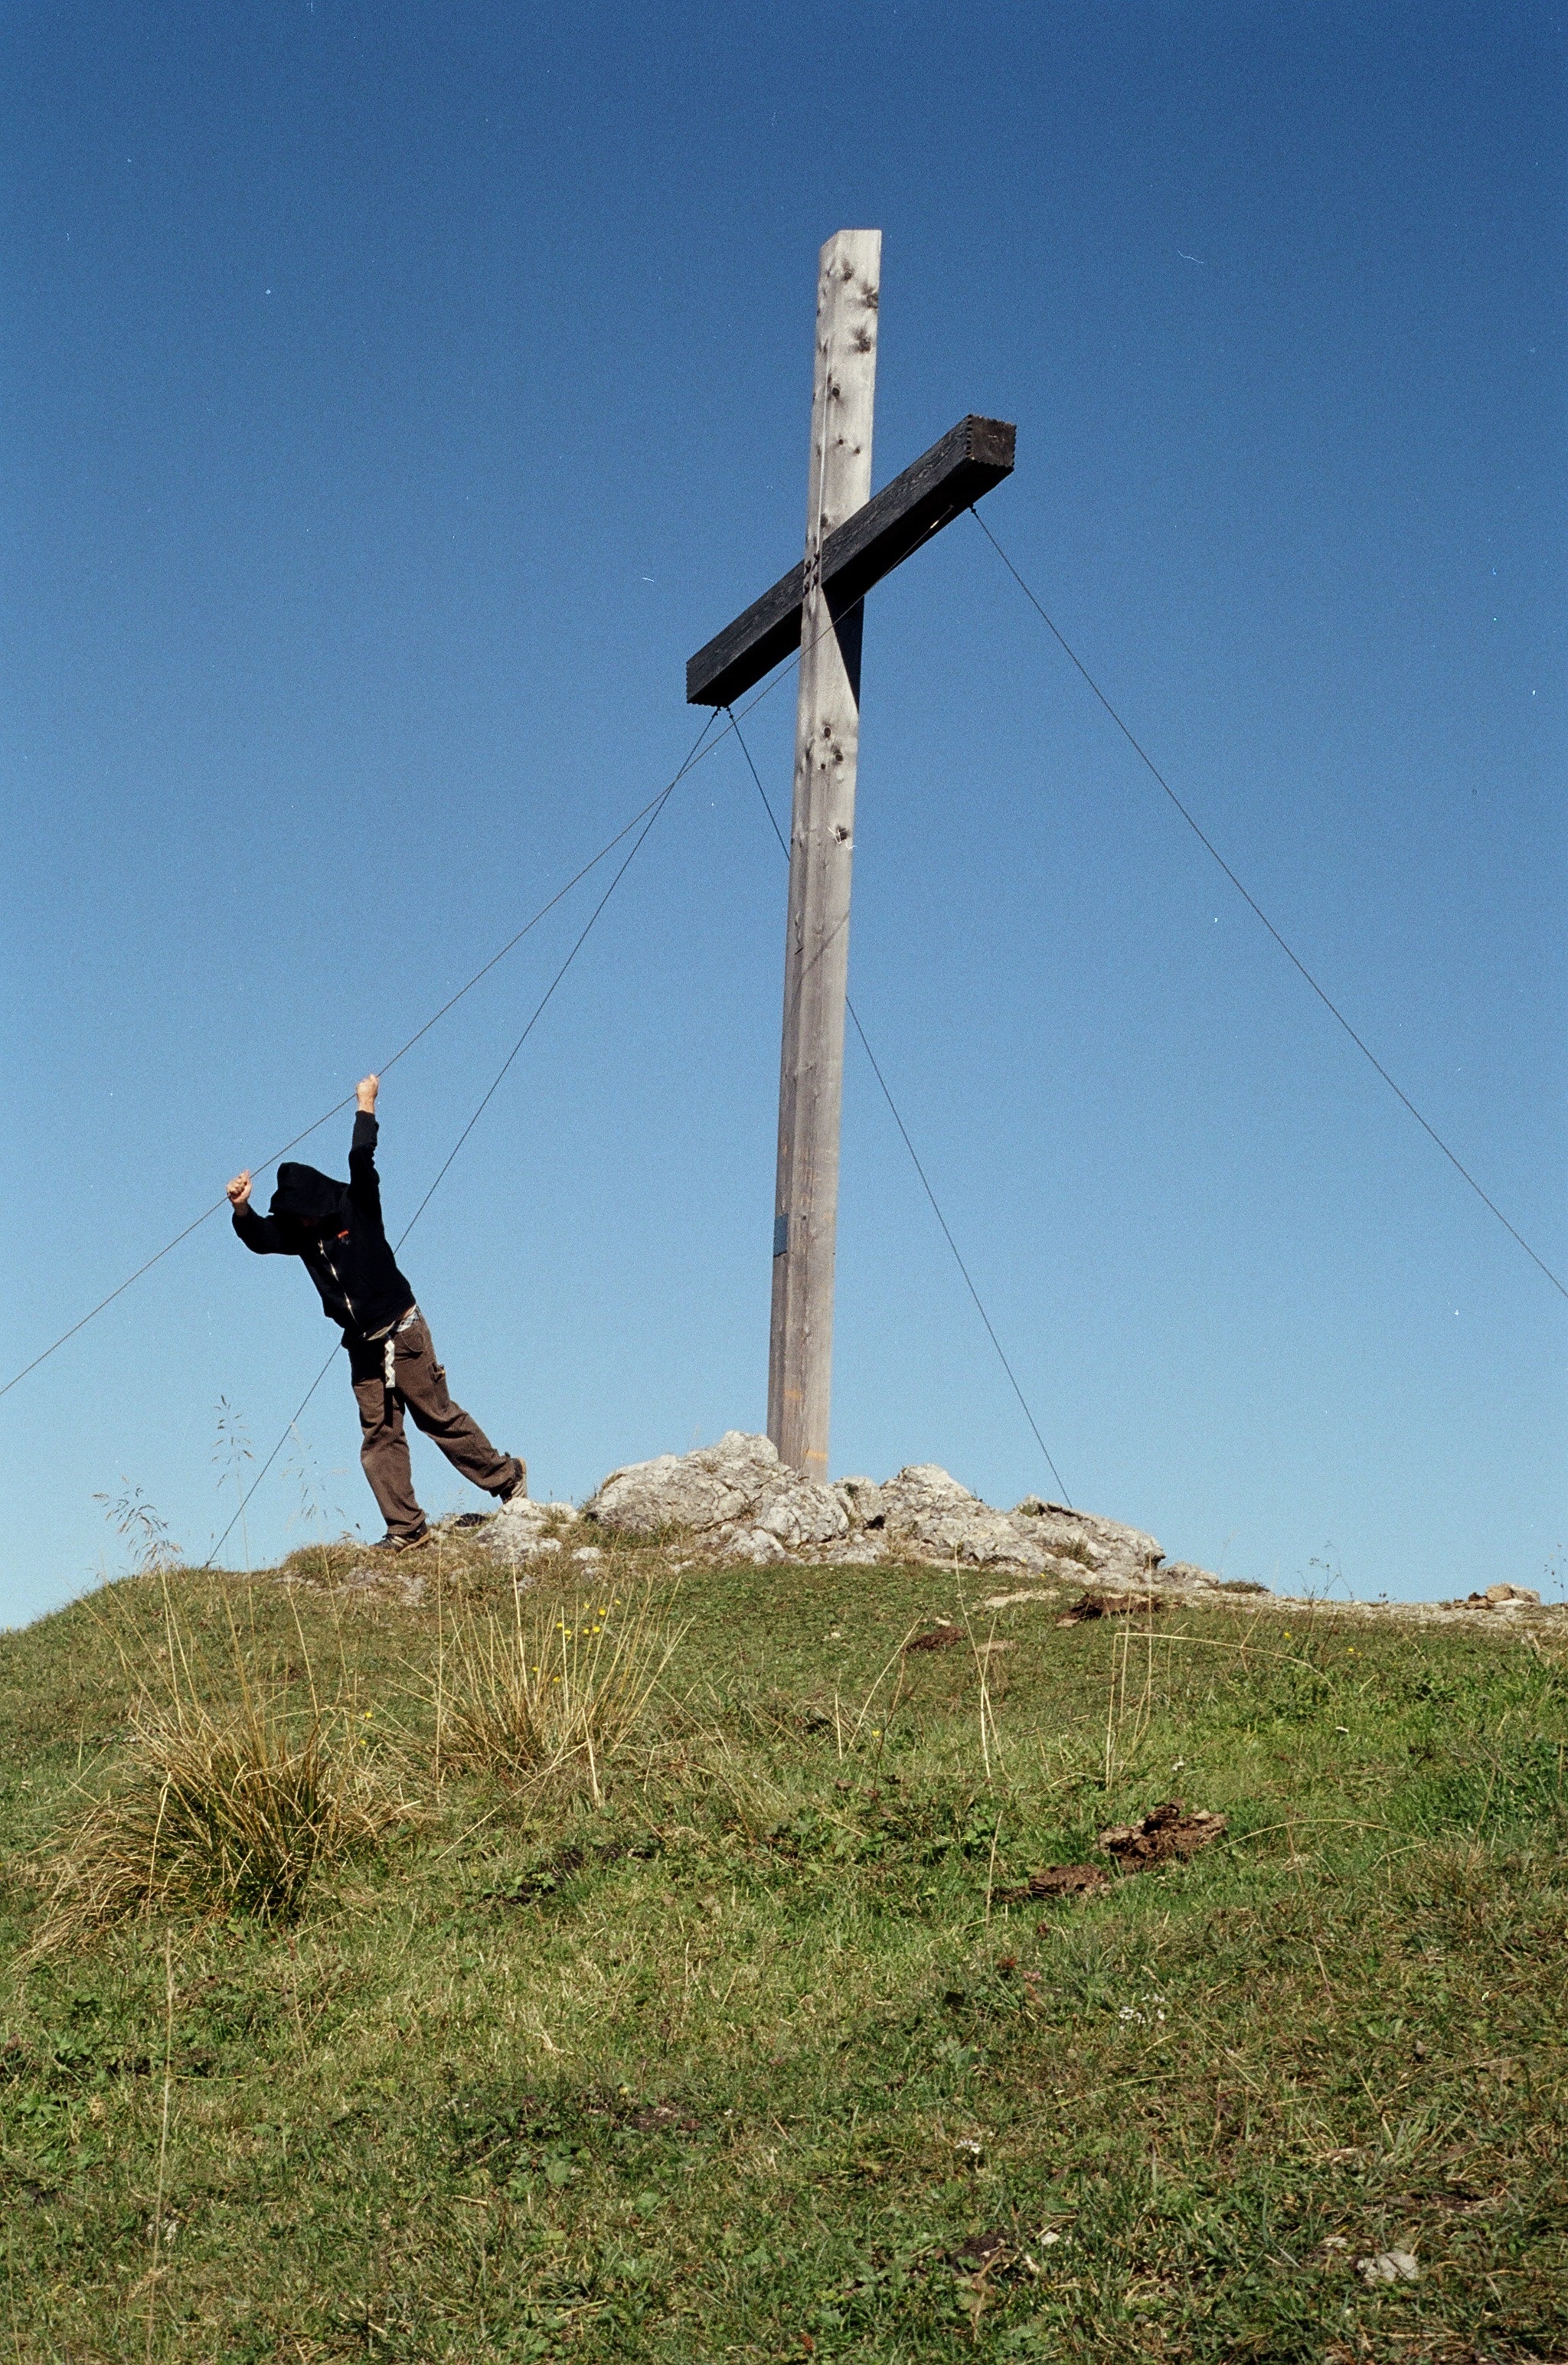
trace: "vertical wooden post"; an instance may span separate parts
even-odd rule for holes
[[[862,607],[835,615],[820,582],[822,542],[869,499],[881,239],[879,230],[840,230],[821,249],[793,798],[780,1082],[767,1430],[784,1463],[820,1481],[827,1478],[841,1097],[857,744]]]

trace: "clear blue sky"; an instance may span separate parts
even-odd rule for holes
[[[377,1064],[670,773],[692,738],[683,660],[801,552],[816,248],[841,224],[885,233],[875,476],[883,482],[969,409],[1017,420],[1019,467],[985,515],[1079,651],[1275,921],[1460,1156],[1564,1277],[1564,48],[1553,8],[1437,5],[493,6],[70,0],[8,13],[4,183],[4,1164],[5,1377],[207,1204]],[[1337,1568],[1360,1594],[1439,1595],[1501,1578],[1562,1589],[1568,1310],[1358,1058],[1188,834],[963,519],[874,595],[867,632],[851,991],[1074,1501],[1153,1530],[1170,1552],[1288,1586]],[[733,743],[686,782],[409,1242],[406,1261],[459,1395],[548,1494],[581,1496],[610,1465],[764,1422],[783,869]],[[250,1260],[218,1216],[3,1402],[0,1618],[29,1617],[124,1561],[94,1496],[138,1485],[197,1557],[222,1521],[213,1454],[220,1396],[269,1449],[332,1340],[301,1272]],[[846,1087],[833,1463],[845,1472],[935,1459],[997,1501],[1050,1485],[860,1057]],[[387,1079],[382,1165],[393,1221],[411,1212],[588,912],[580,889]],[[302,1422],[316,1482],[346,1519],[378,1532],[341,1367]],[[298,1538],[300,1483],[274,1471],[249,1519],[257,1559]],[[789,796],[791,686],[747,726],[779,809]],[[418,1445],[427,1508],[478,1501]],[[302,1153],[344,1171],[346,1116]]]

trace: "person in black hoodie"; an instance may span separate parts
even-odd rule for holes
[[[359,1083],[347,1184],[300,1163],[282,1163],[267,1217],[257,1215],[250,1205],[252,1175],[243,1171],[227,1185],[235,1232],[253,1253],[297,1255],[320,1295],[324,1313],[342,1328],[362,1427],[362,1465],[386,1524],[384,1546],[401,1550],[423,1542],[429,1530],[414,1492],[404,1420],[404,1408],[465,1478],[504,1502],[526,1492],[526,1466],[518,1457],[498,1452],[466,1412],[452,1401],[424,1319],[386,1237],[375,1164],[377,1076],[369,1075]]]

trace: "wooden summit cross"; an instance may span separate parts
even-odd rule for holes
[[[805,558],[688,662],[687,701],[725,708],[799,646],[800,657],[780,1080],[767,1418],[768,1433],[784,1462],[819,1481],[827,1479],[840,1121],[864,596],[879,579],[1013,470],[1014,426],[970,415],[875,497],[869,496],[881,236],[879,230],[837,231],[820,251]]]

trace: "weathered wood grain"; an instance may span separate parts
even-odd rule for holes
[[[768,1393],[768,1432],[783,1462],[819,1481],[827,1476],[842,1080],[857,742],[862,608],[853,596],[845,603],[824,579],[823,555],[835,536],[869,505],[881,233],[844,230],[821,249],[806,541],[796,627],[801,644],[782,1032]]]

